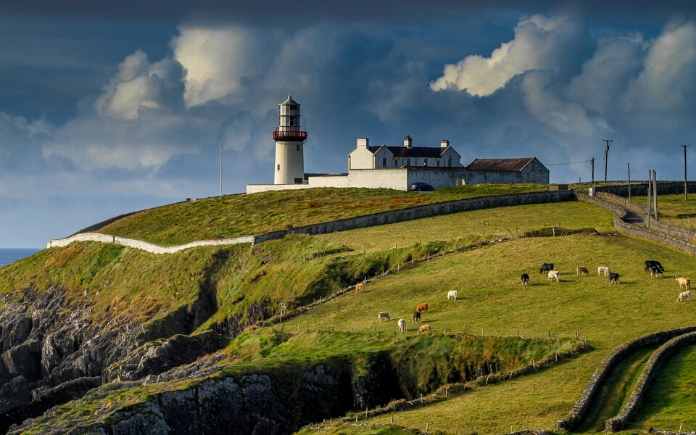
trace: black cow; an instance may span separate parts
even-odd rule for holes
[[[619,282],[620,275],[618,273],[614,272],[610,272],[608,277],[610,285],[611,284],[618,284]]]
[[[521,274],[520,279],[521,284],[525,287],[527,287],[529,283],[530,279],[530,278],[529,274],[525,272]]]
[[[556,270],[554,268],[554,264],[552,263],[543,263],[541,267],[540,268],[539,273],[542,274],[552,270]]]
[[[663,273],[664,269],[662,265],[659,261],[653,260],[647,260],[643,263],[645,264],[644,271],[653,273],[655,272],[659,273]]]

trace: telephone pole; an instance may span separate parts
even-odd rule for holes
[[[591,159],[591,176],[592,186],[594,189],[595,181],[595,158],[594,155]]]
[[[688,200],[688,191],[687,170],[687,149],[688,145],[684,144],[683,146],[682,144],[683,152],[684,176],[684,201]]]
[[[602,139],[605,143],[604,158],[605,167],[604,176],[604,181],[605,185],[607,183],[608,163],[608,155],[610,148],[611,144],[613,141],[613,139]]]
[[[631,201],[631,179],[630,162],[627,162],[627,167],[628,187],[628,203],[632,202]]]
[[[221,197],[223,194],[223,144],[221,140],[220,142],[218,152],[218,171],[219,193]]]

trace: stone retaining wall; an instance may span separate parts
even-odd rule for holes
[[[683,182],[667,181],[657,182],[657,187],[658,195],[663,194],[679,194],[683,193]],[[624,197],[628,196],[628,184],[621,184],[619,185],[604,185],[595,187],[595,192],[605,192]],[[647,182],[631,183],[631,191],[632,195],[643,196],[647,196]],[[687,188],[688,192],[696,192],[696,182],[687,182]]]
[[[255,236],[255,243],[281,238],[289,234],[297,233],[314,235],[382,225],[459,212],[498,207],[555,202],[568,201],[577,199],[574,191],[547,191],[518,194],[483,197],[457,200],[377,213],[288,229]]]
[[[621,430],[626,427],[627,422],[631,420],[635,415],[641,402],[645,396],[649,385],[656,375],[661,366],[674,354],[683,347],[692,344],[696,343],[696,332],[690,332],[673,338],[664,344],[652,354],[645,367],[633,391],[629,397],[628,401],[622,408],[618,415],[606,421],[605,426],[605,431],[615,432]]]
[[[613,351],[594,372],[587,386],[578,400],[571,410],[566,418],[557,423],[558,428],[570,431],[576,429],[582,420],[586,417],[592,403],[596,398],[598,393],[601,389],[614,368],[628,357],[635,351],[643,347],[663,343],[675,337],[696,331],[696,327],[692,327],[680,328],[656,333],[644,336],[620,346]]]

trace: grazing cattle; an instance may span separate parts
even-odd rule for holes
[[[364,290],[366,286],[366,284],[363,280],[363,282],[360,282],[355,285],[355,293],[357,293]]]
[[[378,320],[383,321],[389,321],[390,319],[390,314],[387,312],[379,312],[378,315]]]
[[[577,265],[576,269],[576,273],[578,277],[579,277],[583,275],[588,275],[589,273],[589,271],[586,266],[585,268],[584,266]]]
[[[526,287],[528,286],[530,279],[530,278],[529,274],[525,272],[520,276],[520,281],[523,286]]]
[[[420,322],[421,318],[421,312],[419,311],[415,311],[412,317],[413,322],[415,323]]]
[[[648,268],[651,278],[654,278],[662,276],[663,270],[661,270],[658,266],[654,265],[650,265]]]
[[[554,270],[554,264],[552,263],[543,263],[539,270],[539,273],[542,274],[549,271]]]
[[[610,285],[611,284],[618,284],[619,282],[620,275],[618,273],[614,272],[610,272],[608,277]]]
[[[678,277],[674,279],[678,282],[680,289],[683,289],[681,288],[688,290],[690,289],[690,281],[688,278],[684,277]]]
[[[597,270],[597,274],[600,276],[602,276],[603,275],[608,277],[610,272],[610,270],[608,266],[598,266]]]
[[[644,262],[645,266],[644,269],[646,272],[650,272],[654,269],[656,269],[660,273],[664,273],[664,269],[662,265],[659,261],[653,260],[647,260]]]
[[[679,293],[677,301],[680,302],[685,302],[691,299],[692,295],[692,293],[689,289],[688,291],[684,291]]]
[[[432,330],[431,326],[428,324],[424,324],[418,327],[418,334],[425,333],[430,333]]]
[[[447,294],[447,301],[452,300],[456,301],[458,298],[458,291],[456,290],[449,290]]]
[[[423,312],[428,311],[429,307],[430,306],[426,303],[420,303],[422,304],[417,304],[416,308],[416,312]]]
[[[555,280],[556,282],[560,282],[560,272],[557,270],[550,270],[552,271],[548,271],[547,278],[549,280]]]
[[[406,321],[403,319],[399,319],[397,323],[400,333],[405,333],[406,331]]]

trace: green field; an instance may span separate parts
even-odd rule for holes
[[[102,233],[143,240],[162,245],[175,245],[194,241],[251,235],[338,219],[438,202],[477,197],[547,190],[547,185],[475,185],[425,192],[403,192],[387,189],[347,189],[329,188],[307,189],[210,198],[160,207],[125,217],[96,230]]]
[[[661,246],[614,234],[609,212],[586,203],[569,202],[479,210],[318,236],[295,236],[254,246],[197,249],[170,256],[157,256],[126,248],[88,243],[48,250],[0,270],[0,290],[11,293],[30,285],[41,290],[60,285],[78,300],[86,287],[97,307],[121,307],[116,311],[154,317],[193,302],[204,287],[215,292],[218,309],[198,330],[233,317],[248,321],[249,307],[261,306],[273,312],[281,301],[299,307],[363,279],[391,272],[374,280],[360,293],[350,292],[283,323],[242,333],[225,349],[219,370],[231,373],[262,368],[295,367],[337,358],[357,360],[377,352],[390,352],[391,357],[409,370],[404,391],[426,393],[447,380],[448,354],[475,364],[497,357],[507,370],[565,346],[578,335],[587,338],[594,350],[534,374],[487,386],[475,387],[471,392],[422,408],[374,417],[362,428],[331,422],[321,427],[304,428],[303,433],[347,434],[408,433],[388,426],[392,421],[406,430],[426,430],[431,432],[496,434],[526,428],[550,428],[571,409],[598,364],[618,345],[651,332],[695,324],[696,303],[676,304],[679,288],[672,278],[675,273],[696,277],[694,258]],[[635,428],[668,427],[676,420],[685,427],[696,427],[696,400],[690,392],[696,356],[687,354],[669,362]],[[193,380],[120,390],[117,394],[104,390],[62,407],[61,425],[93,419],[91,412],[105,402],[126,405],[144,401],[158,392],[188,387]],[[621,407],[648,353],[635,355],[613,379],[589,429]],[[411,316],[417,303],[430,304],[422,320],[433,328],[433,337],[418,337]],[[667,269],[663,279],[651,280],[642,269],[645,258],[659,259]],[[611,286],[594,272],[600,263],[621,274],[621,285]],[[537,271],[542,262],[553,262],[561,272],[561,283],[550,282]],[[519,285],[519,275],[526,270],[533,277],[527,290]],[[591,275],[580,279],[574,275],[577,264],[589,267]],[[398,335],[396,319],[408,319],[407,335]],[[551,236],[550,228],[558,228],[558,235],[572,230],[593,229],[576,234]],[[458,289],[459,301],[446,301],[447,290]],[[377,321],[379,311],[389,311],[392,321]],[[44,428],[57,423],[49,416],[40,420]],[[481,239],[494,241],[486,246],[470,246]],[[163,223],[161,235],[170,231]]]
[[[690,194],[687,201],[684,200],[683,194],[673,194],[669,195],[658,195],[658,208],[660,219],[664,222],[682,226],[691,229],[696,229],[696,194]],[[642,207],[647,207],[647,196],[633,196],[631,202]]]

